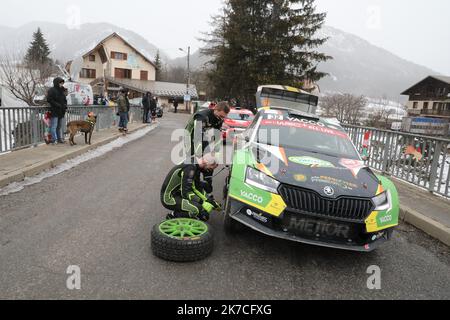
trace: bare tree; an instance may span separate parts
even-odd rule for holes
[[[383,98],[378,99],[375,103],[374,111],[368,123],[368,125],[375,127],[382,127],[387,128],[389,124],[390,117],[394,114],[395,114],[395,110],[390,107],[390,103],[389,99],[385,96],[381,97]]]
[[[367,99],[363,96],[357,96],[349,94],[335,94],[324,97],[321,101],[321,107],[324,111],[324,116],[329,117],[333,117],[337,118],[340,122],[344,123],[353,124],[357,124],[360,119],[362,111],[367,105]]]
[[[51,63],[23,63],[23,58],[18,55],[4,55],[0,57],[0,81],[3,86],[12,93],[14,97],[26,103],[31,106],[35,106],[36,104],[34,100],[40,89],[41,90],[45,87],[45,83],[51,75],[53,70],[53,67]]]

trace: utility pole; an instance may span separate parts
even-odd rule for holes
[[[189,92],[191,80],[190,67],[190,51],[191,47],[189,45],[187,53],[187,81],[186,96],[189,96]],[[190,101],[185,101],[186,109],[186,111],[190,111],[189,110]],[[186,52],[184,49],[180,48],[179,49],[179,50],[186,53]]]

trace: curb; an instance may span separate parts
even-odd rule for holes
[[[115,134],[114,136],[107,138],[103,140],[84,147],[81,149],[57,157],[44,162],[32,166],[16,174],[13,174],[4,178],[0,179],[0,188],[3,188],[14,182],[19,182],[23,181],[26,177],[32,177],[42,172],[53,168],[69,160],[77,157],[89,151],[96,149],[109,143],[121,137],[121,134]],[[136,132],[147,127],[148,126],[140,126],[130,130],[129,134]],[[156,124],[151,131],[156,130],[159,126],[159,124]]]
[[[426,233],[431,236],[439,240],[448,246],[450,246],[450,228],[432,219],[427,217],[420,213],[412,209],[405,206],[401,205],[400,212],[400,216],[402,220],[418,228]]]

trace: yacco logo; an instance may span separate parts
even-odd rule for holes
[[[308,157],[290,157],[289,159],[291,162],[306,166],[308,166],[312,168],[332,168],[335,166],[330,162],[321,160],[316,158]]]
[[[247,199],[257,203],[262,204],[263,202],[263,198],[260,196],[256,195],[252,193],[249,193],[245,191],[241,191],[241,196]]]

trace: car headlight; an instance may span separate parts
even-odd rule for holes
[[[392,203],[390,191],[386,191],[373,198],[372,200],[375,206],[374,212],[375,211],[386,211],[391,209],[392,207]]]
[[[278,181],[258,170],[257,170],[250,167],[247,168],[246,179],[246,183],[257,188],[276,194],[278,194],[278,188],[280,184]]]

